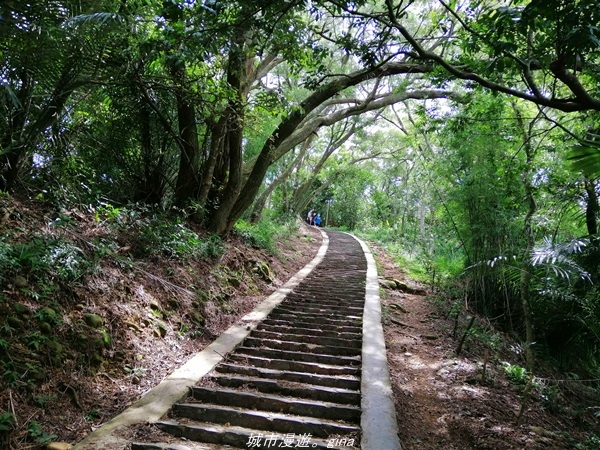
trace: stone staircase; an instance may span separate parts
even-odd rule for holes
[[[359,243],[352,237],[342,233],[328,231],[330,238],[329,250],[320,265],[286,297],[252,333],[207,376],[196,386],[192,387],[187,398],[173,406],[167,416],[153,425],[162,432],[160,442],[135,442],[131,444],[131,450],[232,448],[359,448],[361,412],[361,381],[362,315],[365,298],[366,259]]]

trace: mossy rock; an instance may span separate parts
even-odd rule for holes
[[[132,321],[127,320],[123,322],[125,325],[134,331],[139,332],[141,332],[141,328],[135,323]]]
[[[204,326],[205,324],[205,317],[198,311],[194,311],[191,316],[191,319],[193,323],[199,326]]]
[[[84,320],[87,325],[93,328],[98,328],[102,326],[104,322],[104,319],[100,316],[96,314],[91,313],[88,313],[84,314]]]
[[[50,352],[54,354],[55,355],[59,355],[63,353],[64,349],[63,345],[55,340],[49,340],[46,344],[46,346]]]
[[[18,288],[25,288],[28,286],[28,282],[26,278],[24,276],[20,275],[16,275],[13,280],[13,284]]]
[[[97,366],[101,365],[104,361],[104,359],[101,354],[97,353],[92,353],[90,356],[90,363],[95,366]]]
[[[154,331],[155,336],[163,338],[167,335],[168,329],[167,325],[163,322],[161,321],[157,321],[155,330]]]
[[[273,281],[272,275],[269,267],[267,263],[263,261],[257,261],[254,266],[252,270],[252,271],[260,276],[264,281],[271,282]]]
[[[68,450],[74,447],[70,444],[65,442],[53,442],[51,443],[50,443],[46,446],[46,450]]]
[[[50,323],[46,322],[40,322],[39,327],[40,331],[44,334],[49,335],[53,333],[53,327]]]
[[[174,298],[168,300],[168,305],[171,309],[175,310],[179,309],[181,305],[180,301]]]
[[[12,310],[15,314],[15,315],[23,317],[28,317],[32,314],[30,309],[26,306],[20,303],[14,303],[12,306]]]
[[[96,338],[91,341],[92,347],[93,349],[97,351],[101,351],[105,348],[105,344],[104,340],[100,337],[99,337],[97,338]]]
[[[19,318],[15,316],[8,316],[6,320],[7,323],[11,328],[16,329],[21,329],[23,326],[23,321]]]
[[[151,310],[158,310],[158,311],[162,310],[162,307],[159,302],[155,299],[151,300],[151,301],[149,306]]]
[[[228,278],[228,283],[232,286],[236,288],[240,286],[241,284],[241,279],[235,276],[232,276]]]
[[[41,321],[46,322],[51,324],[55,324],[59,323],[61,319],[57,312],[53,309],[49,307],[43,307],[37,311],[36,315],[39,317]]]
[[[397,285],[395,281],[387,279],[381,279],[380,278],[379,283],[383,288],[390,289],[397,289],[398,286]]]

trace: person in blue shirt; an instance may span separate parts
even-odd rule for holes
[[[314,225],[318,227],[322,226],[321,225],[321,217],[318,213],[314,219]]]

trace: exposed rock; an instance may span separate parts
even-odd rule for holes
[[[18,288],[25,288],[28,286],[28,282],[26,278],[21,275],[17,275],[14,277],[13,284]]]
[[[23,321],[17,317],[13,316],[9,316],[6,320],[7,320],[7,324],[12,328],[16,329],[20,329],[23,325]]]
[[[379,283],[383,288],[390,289],[397,289],[397,287],[396,283],[392,280],[386,279],[381,279],[380,277],[379,282]]]
[[[158,337],[164,338],[166,335],[168,331],[168,329],[167,325],[163,322],[159,320],[156,325],[158,326],[154,329],[154,334]]]
[[[31,313],[30,309],[26,306],[20,303],[14,303],[12,306],[12,310],[13,310],[15,314],[24,317],[26,317],[31,315]]]
[[[404,313],[408,313],[408,310],[407,310],[401,305],[397,303],[392,303],[388,305],[391,308],[396,309]]]
[[[46,322],[40,322],[39,327],[40,331],[44,334],[51,334],[53,331],[53,326]]]
[[[131,321],[124,321],[124,324],[128,327],[137,332],[141,332],[141,328],[138,325]]]
[[[87,325],[93,328],[98,328],[103,325],[103,318],[100,316],[96,314],[91,313],[87,313],[85,314],[84,315],[84,320]]]
[[[70,444],[65,442],[55,442],[47,444],[46,449],[47,450],[68,450],[74,447]]]
[[[49,307],[44,307],[39,310],[37,314],[41,318],[45,321],[52,323],[58,323],[60,320],[58,315],[56,311],[53,309]]]

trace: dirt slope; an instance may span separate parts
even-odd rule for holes
[[[525,365],[518,355],[510,351],[511,341],[504,335],[495,352],[488,352],[478,343],[482,339],[475,334],[468,336],[462,354],[457,357],[455,351],[467,324],[461,322],[454,337],[454,321],[447,317],[446,308],[425,296],[387,289],[381,293],[385,320],[384,327],[402,445],[404,450],[458,450],[481,449],[497,450],[520,449],[589,449],[600,448],[593,434],[599,432],[597,415],[599,400],[597,392],[579,382],[551,382],[566,376],[544,367],[547,379],[536,379],[532,397],[527,403],[522,424],[516,426],[516,418],[521,407],[523,387],[517,380],[509,381],[503,362]],[[381,248],[374,248],[381,275],[411,283]],[[482,331],[494,336],[494,331],[483,323],[475,322]],[[483,365],[487,354],[486,377],[482,379]]]

